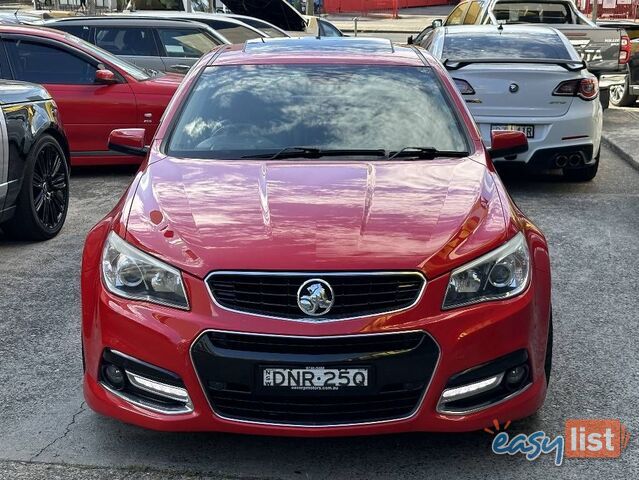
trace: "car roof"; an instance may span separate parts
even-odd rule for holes
[[[297,38],[271,38],[251,40],[242,45],[228,46],[209,54],[208,65],[226,65],[286,63],[349,63],[418,66],[430,65],[429,54],[413,47],[394,45],[390,40],[374,38],[348,37],[337,38],[333,37],[301,37]]]
[[[49,25],[55,24],[62,25],[70,24],[101,26],[109,25],[132,26],[142,26],[151,27],[155,26],[172,27],[186,27],[197,28],[201,26],[198,23],[179,19],[149,18],[145,16],[103,16],[99,17],[80,17],[57,19],[46,23]]]
[[[500,33],[503,34],[518,34],[523,33],[544,34],[558,34],[557,30],[550,26],[522,24],[505,24],[503,25],[469,25],[449,26],[443,27],[446,35],[463,34],[471,34],[475,35]]]
[[[65,42],[69,42],[67,40],[69,34],[60,30],[40,26],[24,25],[8,25],[0,24],[0,32],[5,33],[9,33],[29,35],[33,35]]]

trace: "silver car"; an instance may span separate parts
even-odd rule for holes
[[[96,45],[140,67],[152,70],[181,73],[185,73],[203,54],[220,45],[231,43],[206,25],[190,21],[135,17],[128,16],[79,17],[60,19],[47,23],[48,27],[64,31]]]

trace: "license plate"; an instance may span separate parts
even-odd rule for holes
[[[369,368],[365,367],[351,368],[305,367],[286,368],[272,367],[264,367],[262,371],[262,386],[267,389],[276,388],[283,388],[293,390],[335,390],[357,388],[365,388],[369,386]]]
[[[491,125],[491,130],[494,131],[510,130],[517,131],[525,133],[527,138],[534,138],[534,134],[535,126],[533,125],[522,125],[510,124],[508,125]]]

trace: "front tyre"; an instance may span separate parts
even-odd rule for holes
[[[13,217],[2,226],[6,234],[12,238],[28,240],[46,240],[52,238],[58,234],[64,224],[67,214],[69,198],[69,167],[63,150],[57,140],[49,135],[42,135],[34,145],[28,155],[21,189],[16,202],[16,208]]]
[[[610,101],[613,105],[621,107],[634,106],[637,100],[637,95],[631,95],[629,92],[628,80],[626,80],[626,83],[622,85],[614,85],[610,87]]]

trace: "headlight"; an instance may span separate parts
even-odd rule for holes
[[[130,245],[112,231],[108,237],[103,250],[102,259],[102,277],[109,291],[119,296],[187,309],[189,306],[180,271],[160,261]]]
[[[495,250],[453,271],[450,277],[442,308],[447,309],[485,301],[508,298],[521,293],[527,286],[530,275],[530,258],[528,248],[524,234],[520,232],[508,242]]]

